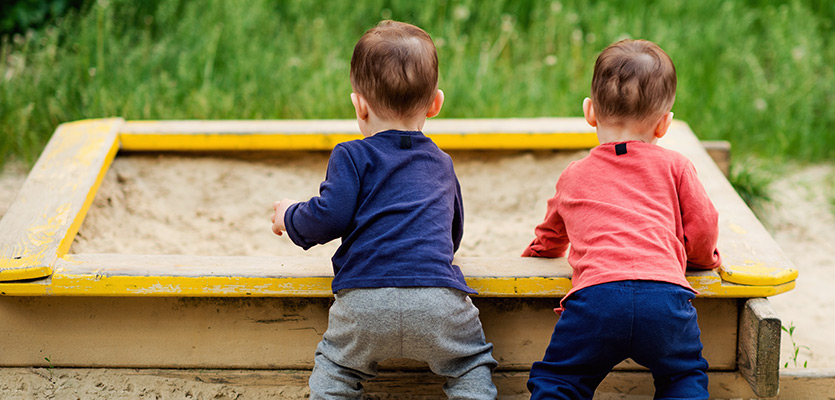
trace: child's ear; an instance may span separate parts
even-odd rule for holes
[[[673,112],[668,112],[661,118],[655,127],[654,131],[654,135],[656,138],[660,138],[664,136],[667,132],[672,122],[674,114]]]
[[[597,122],[595,113],[593,103],[591,99],[587,97],[583,102],[583,108],[584,116],[588,124],[593,127],[597,127]]]
[[[362,120],[367,120],[369,113],[368,106],[367,102],[365,98],[359,94],[351,92],[351,100],[356,112],[357,119]]]
[[[428,111],[427,110],[426,118],[431,118],[439,114],[443,104],[444,100],[444,94],[442,90],[438,89]]]

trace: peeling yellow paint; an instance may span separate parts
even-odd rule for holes
[[[34,284],[0,283],[0,291],[7,295],[99,296],[205,297],[245,297],[249,296],[268,297],[330,297],[332,277],[283,277],[209,276],[156,276],[108,275],[100,270],[87,274],[72,274],[58,267],[48,283]],[[571,288],[570,279],[550,277],[466,277],[467,283],[483,297],[563,297]],[[794,281],[778,285],[752,286],[725,282],[715,274],[705,275],[691,275],[686,278],[701,297],[762,297],[775,295],[793,289],[795,285]]]
[[[124,122],[120,119],[74,121],[60,126],[29,178],[37,186],[62,184],[62,195],[87,190],[84,201],[74,209],[70,203],[61,204],[56,210],[40,216],[39,221],[28,227],[23,234],[27,239],[20,257],[0,259],[0,281],[39,278],[53,273],[51,278],[29,283],[0,283],[0,290],[9,295],[120,296],[287,296],[324,297],[331,296],[331,277],[206,277],[109,275],[101,269],[90,275],[74,275],[64,270],[52,271],[51,264],[55,257],[63,257],[67,252],[120,145],[126,150],[328,150],[340,142],[361,138],[358,133],[142,133],[124,132],[114,135],[112,131]],[[723,267],[717,273],[689,275],[687,279],[704,297],[761,297],[784,292],[793,288],[797,273],[796,269],[774,267],[757,260],[745,260],[743,264]],[[594,132],[512,133],[492,132],[488,133],[437,133],[429,134],[440,147],[447,149],[522,149],[529,148],[573,149],[590,148],[598,145]],[[551,277],[468,277],[466,282],[483,296],[529,296],[560,297],[571,289],[570,279]],[[91,187],[86,187],[71,179],[55,182],[56,169],[65,177],[87,171],[95,160],[100,159],[105,151],[103,163]],[[729,229],[740,236],[748,233],[741,225],[728,223]],[[130,124],[153,124],[157,121],[137,121]],[[24,205],[28,200],[22,195],[16,202]]]
[[[24,213],[28,209],[23,205],[31,202],[25,197],[53,193],[58,202],[44,202],[36,208],[28,208],[34,211],[33,215],[27,215],[19,221],[29,221],[29,226],[10,225],[20,233],[13,236],[13,242],[2,244],[14,250],[5,252],[4,258],[15,253],[11,260],[0,259],[0,264],[16,271],[5,271],[0,277],[0,281],[16,279],[32,279],[47,276],[52,272],[52,263],[67,252],[105,174],[118,149],[116,127],[124,122],[120,119],[104,119],[79,121],[63,124],[58,128],[25,182],[20,196],[11,206]],[[91,171],[94,161],[105,159],[98,171]],[[97,173],[97,179],[90,185],[89,173]],[[79,202],[77,194],[84,194],[83,202]],[[47,208],[39,215],[40,207]]]
[[[71,245],[83,221],[108,170],[118,151],[118,140],[114,140],[107,152],[104,161],[92,186],[88,189],[88,193],[81,206],[60,242],[57,249],[57,256],[61,257],[68,252]]]
[[[175,284],[163,284],[157,283],[144,288],[126,289],[127,293],[144,294],[154,294],[158,295],[171,294],[179,295],[183,292],[180,286]]]
[[[23,255],[10,258],[0,258],[0,271],[12,268],[25,268],[37,266],[43,262],[44,256],[42,252],[35,253],[30,253]]]

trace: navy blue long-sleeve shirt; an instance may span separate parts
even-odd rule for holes
[[[333,291],[352,288],[397,287],[449,287],[475,294],[466,284],[459,268],[452,264],[453,254],[458,248],[463,232],[463,209],[460,189],[451,158],[420,132],[388,130],[364,139],[340,143],[332,150],[325,180],[320,187],[320,195],[306,202],[296,203],[287,209],[284,219],[287,234],[295,244],[305,249],[341,237],[342,243],[332,258],[335,277],[332,286]]]

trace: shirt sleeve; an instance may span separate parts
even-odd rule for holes
[[[718,213],[715,209],[698,177],[692,164],[688,162],[680,184],[679,195],[688,268],[703,269],[712,269],[721,266],[721,258],[716,247],[718,239]]]
[[[355,165],[347,149],[343,146],[337,145],[332,152],[329,161],[325,180],[320,186],[319,195],[305,202],[296,203],[289,207],[284,217],[286,230],[291,240],[297,245],[306,250],[317,244],[323,244],[347,234],[352,224],[360,187],[359,175]]]
[[[524,257],[546,257],[550,258],[563,257],[568,247],[569,242],[564,222],[557,209],[559,190],[556,195],[548,200],[547,210],[545,220],[535,228],[536,237],[525,250],[522,255]]]

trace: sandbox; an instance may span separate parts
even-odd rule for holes
[[[353,121],[191,121],[127,122],[115,119],[76,122],[60,127],[0,225],[0,316],[13,327],[0,331],[1,366],[41,366],[48,355],[51,365],[75,367],[187,368],[293,370],[304,376],[312,365],[312,351],[325,328],[331,277],[329,259],[338,242],[304,252],[269,231],[270,204],[283,196],[304,200],[315,194],[324,174],[329,149],[337,142],[359,138]],[[557,317],[550,311],[570,287],[570,269],[564,259],[536,260],[518,258],[543,216],[561,169],[597,143],[592,131],[581,119],[536,119],[528,120],[429,120],[425,132],[452,155],[461,184],[465,207],[465,235],[456,260],[479,295],[475,299],[506,383],[499,388],[504,394],[524,389],[525,370],[542,355]],[[688,272],[688,280],[702,294],[694,303],[699,310],[706,356],[711,365],[711,392],[736,397],[776,393],[780,321],[762,298],[793,289],[796,271],[711,161],[685,123],[677,121],[662,144],[691,158],[720,214],[720,248],[726,260],[720,271]],[[652,393],[648,373],[627,360],[600,390],[619,391],[616,381],[635,382],[629,394]],[[402,372],[404,379],[424,379],[424,366],[397,359],[385,367]],[[380,392],[403,390],[383,383]]]

